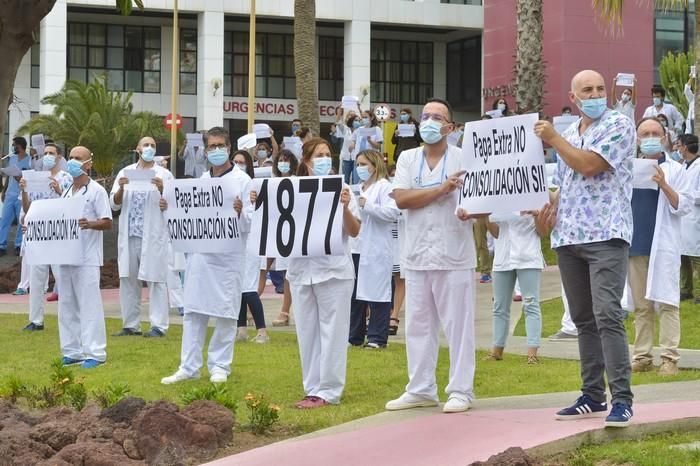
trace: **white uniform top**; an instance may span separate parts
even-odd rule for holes
[[[685,216],[681,218],[681,255],[700,257],[700,158],[696,158],[690,165],[686,162],[682,165],[689,183],[689,193],[692,199],[693,203],[691,211]]]
[[[186,255],[186,264],[184,294],[185,312],[194,312],[210,316],[237,319],[239,314],[243,281],[243,274],[245,253],[242,251],[225,253],[194,253]],[[231,182],[243,193],[250,180],[249,176],[234,164],[232,170],[221,176]],[[245,215],[241,215],[239,222],[241,232],[249,231],[249,226]],[[245,208],[248,201],[243,194],[241,198]],[[210,178],[210,172],[205,172],[201,178]]]
[[[495,215],[490,216],[490,221],[499,225],[499,237],[494,239],[494,252],[493,271],[507,271],[525,269],[541,269],[545,266],[541,248],[540,238],[536,231],[534,217],[527,215],[522,216],[517,213],[513,214]]]
[[[348,126],[343,123],[336,123],[337,127],[336,133],[336,137],[343,137],[343,143],[341,148],[340,155],[341,160],[347,160],[345,161],[353,160],[353,154],[349,150],[349,146],[352,142],[352,139],[351,139],[353,132]]]
[[[694,93],[689,84],[687,82],[684,87],[684,95],[688,103],[688,114],[686,120],[686,127],[685,134],[693,134],[694,129],[692,126],[692,121],[695,117],[695,98]]]
[[[367,137],[363,136],[359,136],[358,130],[355,130],[350,137],[351,141],[355,142],[355,146],[352,155],[352,160],[355,160],[358,154],[363,150],[374,149],[371,145],[367,140]],[[374,126],[375,133],[373,136],[369,136],[374,143],[379,143],[383,142],[383,134],[381,128],[378,126]]]
[[[615,106],[614,105],[614,109],[631,119],[636,125],[635,112],[636,106],[631,101],[625,102],[618,100]]]
[[[290,285],[310,285],[324,282],[333,279],[355,279],[354,266],[350,254],[349,244],[347,240],[348,236],[343,228],[343,238],[345,247],[343,255],[337,256],[299,257],[288,259],[286,277]],[[350,201],[348,206],[353,215],[357,218],[359,218],[358,208],[355,196],[351,191]],[[342,209],[342,202],[337,208]],[[344,183],[343,189],[347,187]]]
[[[249,252],[247,246],[248,241],[252,239],[247,231],[243,236],[245,247],[243,275],[242,290],[243,293],[252,292],[257,292],[258,288],[260,273],[260,256]],[[250,224],[254,211],[254,206],[249,203],[243,211],[241,215],[246,217],[246,221]],[[244,197],[249,199],[250,188],[252,184],[252,181],[245,190]],[[266,260],[266,258],[261,259]]]
[[[105,219],[112,219],[112,213],[107,192],[100,184],[90,179],[87,185],[74,192],[72,186],[63,193],[64,198],[80,197],[84,200],[83,217],[90,221]],[[103,266],[103,232],[100,230],[88,229],[80,229],[80,238],[83,255],[81,265],[86,266]]]
[[[674,105],[669,103],[664,102],[660,110],[653,105],[647,108],[643,114],[643,118],[651,117],[654,118],[660,114],[666,116],[669,122],[670,129],[680,130],[682,126],[684,119],[683,117]]]
[[[405,236],[402,246],[402,259],[401,266],[411,270],[466,270],[476,267],[476,256],[473,235],[473,221],[460,221],[455,214],[459,193],[455,191],[420,209],[406,209],[402,211],[405,218]],[[425,161],[422,147],[404,151],[399,159],[394,180],[394,189],[422,189],[436,187],[443,183],[448,176],[462,169],[461,149],[449,145],[446,153],[432,171]]]

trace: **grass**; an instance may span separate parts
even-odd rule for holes
[[[371,351],[353,347],[349,349],[347,383],[341,405],[303,412],[290,406],[303,396],[299,358],[295,334],[271,331],[271,341],[268,345],[236,344],[233,371],[228,383],[233,397],[239,401],[238,421],[244,424],[248,422],[242,400],[247,392],[263,393],[272,402],[281,406],[280,423],[301,432],[313,431],[383,411],[385,402],[401,394],[407,381],[405,351],[402,344],[392,344],[384,351]],[[187,389],[208,384],[206,370],[202,372],[203,379],[168,386],[160,385],[160,379],[173,373],[178,367],[180,356],[181,326],[173,325],[164,339],[147,339],[139,337],[107,338],[108,362],[95,370],[73,369],[91,392],[112,382],[127,382],[131,390],[130,394],[150,400],[163,398],[179,404],[182,392]],[[578,390],[580,383],[578,362],[543,358],[539,366],[527,366],[524,356],[507,355],[502,362],[481,362],[484,352],[478,355],[474,390],[479,398]],[[46,331],[29,333],[20,330],[26,323],[26,315],[0,314],[0,386],[4,385],[11,374],[30,384],[46,384],[51,361],[59,355],[56,316],[46,316]],[[441,397],[448,378],[448,351],[443,348],[440,352],[437,376]],[[653,373],[636,374],[632,382],[638,384],[666,381]],[[675,380],[700,379],[700,371],[683,371]],[[108,335],[119,330],[121,321],[107,318]]]
[[[680,348],[691,349],[700,349],[700,305],[695,304],[691,301],[683,301],[680,308],[681,324],[681,333]],[[563,304],[561,298],[556,298],[541,303],[542,317],[542,335],[544,338],[559,331],[561,319],[563,312]],[[634,342],[635,335],[634,326],[634,317],[632,313],[625,323],[630,344]],[[525,336],[525,331],[524,316],[521,317],[514,330],[514,335],[519,336]],[[658,342],[658,318],[657,321],[655,341]]]
[[[675,445],[680,445],[700,441],[700,431],[696,431],[652,436],[635,441],[615,441],[600,445],[593,445],[580,448],[569,457],[567,464],[571,466],[593,466],[601,464],[610,465],[621,464],[639,466],[700,466],[700,449],[688,450],[670,448]]]

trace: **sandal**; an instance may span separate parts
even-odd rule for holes
[[[400,321],[398,318],[390,318],[389,333],[389,335],[397,335],[398,329],[398,328]],[[392,320],[396,324],[391,324]]]
[[[483,358],[483,361],[500,361],[503,359],[502,356],[499,356],[494,354],[490,352]]]
[[[537,356],[535,355],[528,355],[527,358],[527,364],[530,365],[534,365],[539,364],[539,360]]]
[[[279,326],[288,326],[289,324],[289,314],[290,313],[281,311],[276,319],[272,321],[272,325],[276,327]]]

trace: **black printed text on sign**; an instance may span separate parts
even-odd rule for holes
[[[248,245],[249,253],[267,257],[311,257],[344,254],[342,234],[342,207],[340,200],[343,179],[339,176],[328,177],[292,177],[261,179],[253,180],[254,186],[252,190],[258,192]]]
[[[84,199],[77,197],[75,198],[36,200],[32,202],[24,222],[26,229],[24,234],[26,262],[30,265],[55,264],[62,265],[79,265],[83,263],[83,250],[81,245],[79,219],[83,218]]]
[[[542,141],[534,133],[534,126],[538,118],[537,113],[466,123],[462,146],[463,167],[466,172],[459,198],[459,205],[471,214],[488,213],[500,213],[539,209],[548,202],[547,181]]]
[[[216,178],[179,179],[165,182],[163,196],[168,205],[165,215],[167,231],[175,251],[189,253],[206,253],[243,252],[243,245],[238,215],[232,206],[237,197],[243,199],[244,180],[230,177]]]

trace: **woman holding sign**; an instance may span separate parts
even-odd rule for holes
[[[358,275],[356,286],[356,298],[352,306],[349,342],[355,345],[363,344],[367,335],[366,348],[375,349],[386,347],[389,331],[389,321],[391,310],[391,278],[393,263],[393,246],[392,229],[398,218],[399,212],[395,202],[391,196],[392,186],[388,180],[386,166],[380,153],[373,150],[367,150],[358,154],[356,162],[358,177],[362,180],[360,197],[358,203],[360,207],[361,230],[358,239],[359,260],[356,264]],[[368,329],[367,324],[367,309],[368,305],[371,309]]]
[[[352,261],[347,246],[342,256],[297,257],[289,259],[287,275],[296,309],[296,329],[300,352],[304,391],[306,396],[294,405],[300,409],[309,409],[339,403],[345,384],[347,353],[346,339],[349,331],[350,301],[353,289],[354,274]],[[329,175],[331,168],[331,149],[328,142],[320,138],[313,138],[302,146],[302,159],[296,175],[323,177]],[[356,237],[360,229],[356,202],[348,187],[344,186],[339,197],[342,205],[343,235]]]

